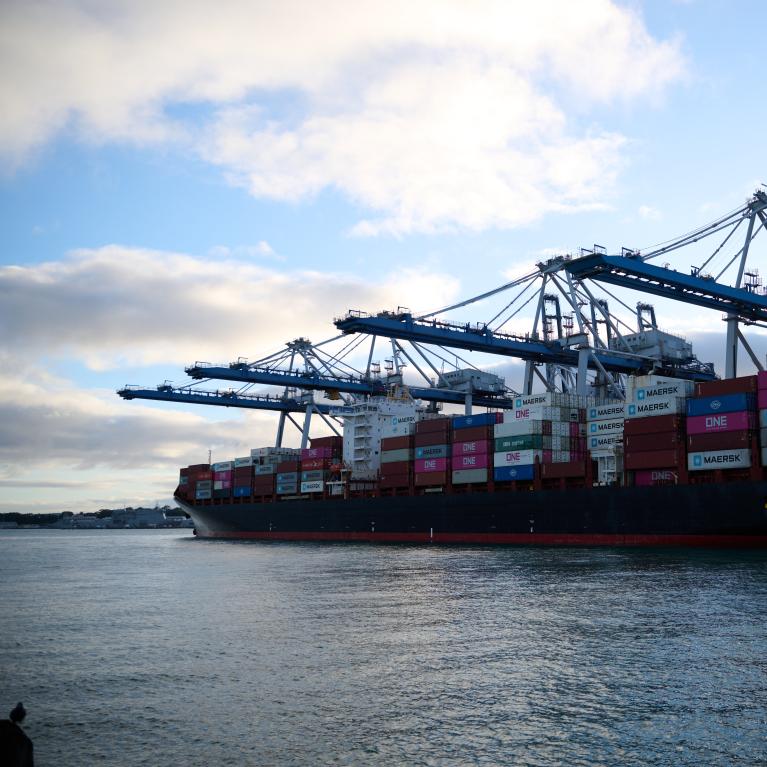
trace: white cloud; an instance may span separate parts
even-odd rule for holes
[[[660,220],[662,216],[661,212],[657,209],[651,206],[645,205],[639,206],[638,213],[641,219],[653,221]]]
[[[25,267],[18,266],[0,267],[0,324],[4,329],[3,347],[18,357],[69,356],[97,370],[133,364],[184,364],[200,360],[226,362],[242,355],[256,357],[282,347],[285,342],[302,335],[318,341],[336,334],[331,320],[352,308],[375,310],[404,305],[423,311],[448,302],[457,295],[458,281],[445,275],[413,269],[396,271],[373,286],[349,275],[303,271],[281,271],[241,260],[212,261],[181,254],[112,246],[76,252],[60,261]]]
[[[527,2],[404,2],[289,2],[262,4],[233,0],[222,7],[196,0],[150,4],[117,0],[101,3],[41,1],[5,3],[0,11],[0,47],[4,64],[0,71],[0,150],[12,165],[65,129],[90,141],[179,142],[207,158],[257,197],[296,201],[333,188],[371,211],[352,231],[361,235],[520,226],[554,210],[576,210],[603,205],[621,164],[626,138],[607,129],[579,127],[592,106],[654,97],[683,75],[684,64],[676,43],[652,39],[636,11],[605,0],[532,4]],[[182,117],[178,106],[192,105],[194,117]],[[202,130],[200,112],[212,119]]]
[[[241,245],[232,247],[224,245],[219,245],[212,247],[209,251],[209,255],[214,258],[220,258],[224,259],[228,258],[263,259],[282,262],[286,261],[285,257],[275,252],[268,242],[262,240],[253,245]]]

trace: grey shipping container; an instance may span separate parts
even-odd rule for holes
[[[480,483],[487,482],[488,476],[488,471],[486,467],[482,469],[471,469],[457,470],[452,472],[452,480],[453,484]]]
[[[390,450],[381,452],[381,464],[403,461],[409,461],[413,459],[413,450],[407,449],[400,449],[396,450]]]
[[[289,483],[283,483],[277,484],[276,489],[276,494],[281,495],[289,494],[293,494],[297,492],[298,486],[297,482],[291,482]]]

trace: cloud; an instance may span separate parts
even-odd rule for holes
[[[350,275],[301,271],[281,271],[241,260],[212,260],[182,254],[115,246],[76,251],[63,260],[31,266],[0,267],[0,324],[4,329],[3,347],[21,359],[42,355],[72,357],[94,369],[153,364],[190,364],[196,360],[224,362],[243,356],[257,357],[274,351],[298,336],[318,341],[337,334],[331,319],[354,307],[369,310],[392,308],[398,304],[424,309],[444,304],[456,296],[459,281],[445,275],[414,269],[399,270],[373,285]]]
[[[208,448],[225,445],[231,450],[250,448],[248,438],[260,434],[265,440],[268,415],[249,414],[213,422],[190,412],[164,410],[120,400],[112,391],[84,390],[65,380],[54,378],[34,366],[27,366],[20,375],[16,364],[6,360],[0,370],[0,476],[5,480],[18,479],[16,469],[27,470],[32,467],[68,467],[81,471],[101,467],[126,470],[163,467],[174,468],[185,459],[206,459]]]
[[[372,235],[521,226],[553,211],[574,211],[603,206],[623,162],[624,136],[592,124],[589,110],[620,102],[651,101],[685,74],[678,43],[653,39],[636,11],[605,0],[535,4],[520,2],[393,2],[255,3],[232,0],[223,9],[198,0],[152,4],[116,0],[102,4],[44,1],[5,3],[0,11],[0,46],[5,64],[0,71],[0,151],[12,166],[64,131],[91,142],[176,143],[201,155],[258,198],[300,201],[330,188],[368,211],[352,230],[353,235]]]
[[[243,245],[232,247],[221,245],[214,246],[209,251],[209,256],[222,259],[231,258],[256,259],[263,259],[281,262],[286,261],[285,257],[280,255],[275,252],[268,242],[263,240],[253,245]]]
[[[661,212],[657,209],[647,205],[643,205],[638,208],[638,213],[640,217],[645,220],[650,220],[654,221],[662,218]]]

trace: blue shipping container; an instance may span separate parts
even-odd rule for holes
[[[687,416],[699,416],[720,413],[737,412],[755,409],[756,401],[753,393],[738,393],[716,396],[691,398],[687,400]]]
[[[298,480],[298,472],[287,472],[283,473],[278,473],[276,476],[276,483],[296,483]]]
[[[488,425],[494,425],[496,422],[496,413],[486,413],[482,414],[467,416],[455,416],[452,421],[453,429],[460,429]]]
[[[430,446],[416,447],[415,450],[415,459],[438,458],[444,458],[449,456],[448,445],[428,445]]]
[[[532,480],[534,477],[534,464],[528,464],[526,465],[498,467],[494,469],[494,479],[497,481],[524,480]]]
[[[240,487],[234,487],[233,493],[234,497],[246,497],[251,495],[251,486],[242,486]]]

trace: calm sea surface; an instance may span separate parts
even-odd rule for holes
[[[549,549],[197,542],[188,531],[0,531],[0,717],[21,699],[29,709],[26,730],[33,739],[38,765],[567,765],[767,765],[767,554],[645,550]]]

